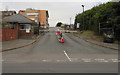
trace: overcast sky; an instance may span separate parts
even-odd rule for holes
[[[93,7],[98,5],[109,1],[110,0],[96,0],[98,1],[92,0],[86,0],[88,1],[84,0],[79,1],[77,0],[55,0],[57,1],[53,0],[43,0],[45,1],[41,0],[21,0],[17,1],[13,0],[3,0],[2,3],[2,7],[0,7],[0,10],[6,10],[4,9],[8,8],[8,10],[14,10],[18,12],[20,10],[25,10],[27,8],[33,8],[39,10],[48,10],[49,14],[49,22],[50,26],[55,26],[57,22],[61,22],[66,24],[70,24],[70,17],[71,19],[71,23],[74,23],[74,21],[76,14],[80,13],[84,10],[82,10],[82,6],[81,6],[82,4],[85,5],[85,10],[91,9]]]

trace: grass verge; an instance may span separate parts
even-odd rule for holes
[[[87,31],[89,30],[85,31],[77,31],[77,35],[78,34],[82,36],[84,36],[90,38],[94,40],[101,41],[103,40],[103,37],[95,34],[95,32],[91,31]]]

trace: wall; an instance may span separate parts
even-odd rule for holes
[[[2,29],[0,29],[0,41],[2,41]]]
[[[2,41],[9,40],[14,40],[18,38],[18,31],[15,29],[0,29],[0,31],[2,34],[0,38],[0,42],[2,40]],[[2,39],[1,38],[2,36]]]
[[[40,10],[39,17],[40,19],[39,20],[41,24],[45,24],[46,26],[46,10]]]
[[[31,30],[30,29],[30,33],[26,33],[26,30],[20,30],[19,32],[20,36],[32,36],[33,34]]]
[[[15,29],[0,29],[0,41],[11,40],[19,39],[18,38],[18,27],[17,24]]]
[[[38,19],[40,23],[46,25],[47,24],[46,19],[47,18],[46,15],[46,10],[22,10],[24,11],[19,11],[19,15],[20,14],[24,15],[24,13],[38,13],[39,15],[38,14]],[[29,18],[35,18],[35,15],[31,15],[33,16],[26,16]]]

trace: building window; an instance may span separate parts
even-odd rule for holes
[[[22,30],[25,29],[25,25],[20,25],[20,29]]]
[[[20,29],[23,30],[30,29],[30,24],[20,24]]]
[[[27,16],[31,15],[35,15],[38,16],[38,13],[26,13]]]
[[[35,20],[35,18],[30,18],[31,20]]]
[[[30,24],[27,24],[25,25],[26,29],[30,29]]]

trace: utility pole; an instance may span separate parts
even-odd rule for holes
[[[100,33],[100,22],[99,24],[99,35]]]
[[[82,5],[83,9],[83,30],[85,30],[84,19],[84,5]]]
[[[8,11],[8,6],[6,6],[5,9],[5,11]]]
[[[71,24],[71,16],[70,18],[70,26]]]
[[[69,29],[71,29],[71,16],[70,19],[70,25]]]

